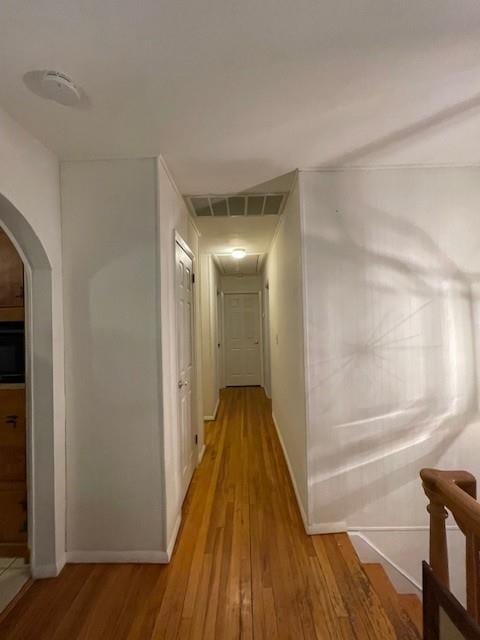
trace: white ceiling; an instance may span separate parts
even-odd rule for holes
[[[233,217],[204,217],[194,219],[201,234],[200,242],[202,252],[218,255],[230,253],[233,248],[244,248],[248,254],[262,254],[267,253],[274,235],[277,224],[282,216],[254,216],[250,217],[237,216]]]
[[[164,155],[183,193],[239,192],[299,167],[343,164],[480,163],[480,3],[476,0],[294,0],[89,0],[2,0],[0,7],[0,104],[14,117],[63,158],[122,157]],[[67,73],[86,91],[92,106],[87,110],[73,110],[44,100],[28,91],[21,80],[27,71],[51,68]]]
[[[234,258],[230,255],[220,255],[216,256],[216,260],[222,274],[228,276],[243,275],[241,276],[256,275],[261,272],[260,270],[262,259],[261,255],[250,254],[239,260]]]

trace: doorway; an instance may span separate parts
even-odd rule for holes
[[[262,360],[260,318],[260,302],[258,293],[225,293],[224,300],[225,379],[226,386],[253,386],[262,384]]]
[[[65,466],[64,421],[62,400],[63,378],[63,337],[61,321],[61,279],[57,261],[52,265],[41,240],[24,215],[4,195],[0,193],[0,227],[7,235],[23,262],[25,284],[24,299],[26,326],[26,380],[27,470],[29,494],[28,509],[28,530],[31,574],[36,578],[57,576],[65,561],[64,541],[65,537]],[[58,290],[55,300],[53,295],[54,284]]]
[[[177,325],[176,329],[177,341],[177,366],[178,408],[180,451],[180,461],[182,484],[182,493],[185,495],[191,479],[195,465],[196,457],[196,436],[193,431],[193,415],[194,351],[194,302],[193,285],[194,281],[193,256],[186,245],[176,240],[176,291]]]
[[[0,228],[0,611],[4,608],[29,577],[29,559],[28,522],[29,502],[27,492],[27,430],[25,338],[24,270],[23,261],[7,234]]]

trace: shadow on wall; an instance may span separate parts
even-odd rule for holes
[[[463,272],[445,255],[426,233],[411,223],[372,209],[362,209],[362,215],[323,211],[321,236],[307,238],[307,271],[315,274],[310,291],[310,378],[311,436],[309,458],[311,474],[310,484],[314,522],[348,521],[350,525],[411,525],[412,513],[418,514],[424,524],[425,502],[418,479],[420,467],[438,465],[444,452],[478,414],[477,386],[478,300],[480,277]],[[395,493],[395,512],[389,511],[387,497]],[[400,490],[413,481],[416,486],[412,502],[412,492]]]
[[[104,226],[96,225],[97,243],[84,244],[89,257],[81,262],[83,270],[68,273],[69,296],[67,300],[68,342],[67,360],[70,388],[77,391],[71,398],[71,431],[76,442],[69,452],[69,501],[67,547],[70,551],[89,549],[115,550],[132,548],[132,540],[140,539],[139,548],[154,549],[165,542],[160,539],[162,520],[160,508],[149,502],[152,496],[141,487],[158,486],[160,479],[150,469],[160,469],[155,407],[151,401],[158,394],[155,345],[156,321],[152,282],[155,272],[153,241],[148,245],[141,234],[133,228],[136,223],[132,217],[130,233],[119,234],[111,241],[108,217]],[[147,511],[156,526],[148,527],[139,533],[138,522],[145,519]],[[81,431],[82,437],[76,435],[75,429]]]

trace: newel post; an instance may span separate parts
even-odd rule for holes
[[[424,489],[429,501],[427,509],[430,515],[430,540],[429,563],[435,575],[444,586],[449,589],[449,577],[448,554],[447,539],[445,522],[448,516],[448,513],[441,498],[435,491],[432,485],[428,470],[423,470],[421,474]]]

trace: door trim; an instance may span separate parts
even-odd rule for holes
[[[192,260],[194,270],[194,274],[196,265],[195,256],[193,252],[180,234],[176,229],[174,232],[174,249],[176,244],[178,244]]]
[[[197,405],[198,407],[198,395],[199,391],[197,377],[197,353],[196,326],[197,276],[195,255],[189,246],[177,230],[174,230],[173,257],[174,263],[173,276],[174,280],[175,302],[176,332],[176,339],[178,338],[177,331],[178,325],[177,309],[176,258],[176,247],[177,245],[188,255],[192,262],[192,274],[194,278],[192,285],[192,309],[191,313],[192,319],[192,404],[191,410],[192,422],[192,434],[196,435],[196,440],[193,444],[196,449],[196,465],[200,463],[199,430]],[[179,371],[178,352],[177,346],[175,346],[176,380],[178,380]],[[178,393],[176,393],[175,399],[175,403],[177,414],[177,425],[180,424]],[[182,487],[182,502],[185,497],[188,487]]]
[[[220,390],[225,388],[225,368],[224,345],[224,293],[220,288],[216,301],[216,325],[217,323],[216,332],[216,337],[217,343],[215,351],[217,360],[218,381],[217,398],[217,405],[216,410],[218,407],[220,396]],[[220,348],[218,348],[218,341],[220,344]]]
[[[56,577],[65,564],[65,553],[57,543],[59,532],[66,536],[66,522],[64,509],[59,511],[58,498],[55,487],[55,465],[62,465],[64,458],[58,460],[54,448],[56,422],[54,416],[55,409],[54,396],[53,346],[52,335],[53,316],[51,303],[52,287],[52,270],[44,249],[34,231],[28,226],[21,213],[11,206],[5,209],[0,217],[0,227],[6,234],[14,246],[23,263],[24,271],[25,386],[26,471],[27,507],[27,542],[30,555],[30,568],[33,578]],[[9,202],[0,193],[0,205]],[[49,487],[43,482],[43,478],[51,480]],[[44,353],[42,358],[35,352]],[[43,518],[37,517],[41,511]]]

